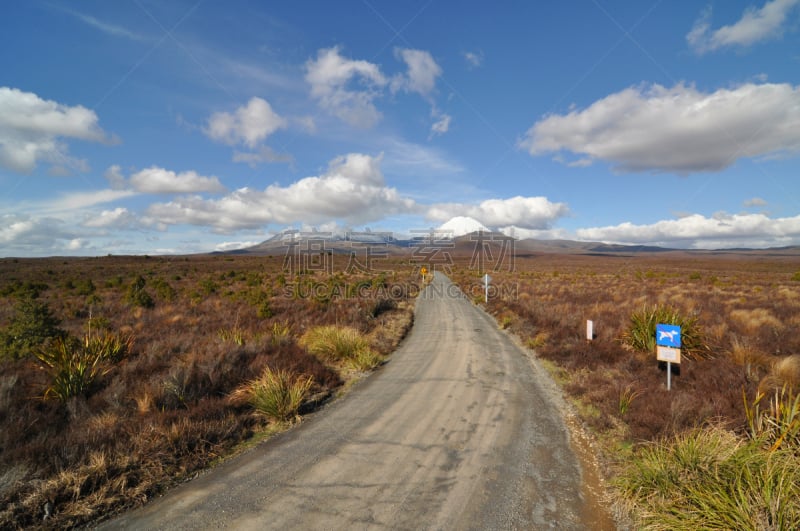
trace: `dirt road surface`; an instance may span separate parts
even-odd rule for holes
[[[438,273],[417,301],[414,329],[388,363],[345,396],[308,417],[301,425],[179,487],[143,507],[104,524],[111,529],[593,529],[607,528],[607,518],[592,510],[582,488],[581,465],[570,447],[569,434],[546,386],[546,377],[486,314],[472,305],[447,278]]]

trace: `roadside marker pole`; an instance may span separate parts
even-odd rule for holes
[[[671,389],[671,362],[667,361],[667,390],[670,391]]]
[[[488,303],[488,292],[489,284],[491,280],[491,278],[488,274],[485,274],[483,278],[484,282],[485,294],[485,303]]]

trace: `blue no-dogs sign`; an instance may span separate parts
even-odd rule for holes
[[[661,324],[656,324],[656,344],[659,346],[663,346],[675,348],[681,348],[681,327],[677,325]]]

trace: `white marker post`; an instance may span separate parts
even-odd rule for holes
[[[492,279],[491,278],[488,274],[485,274],[483,278],[484,282],[485,294],[485,303],[488,303],[488,291],[489,283],[490,283]]]
[[[593,340],[594,331],[593,333],[593,321],[591,320],[587,320],[586,323],[586,338],[589,342]]]

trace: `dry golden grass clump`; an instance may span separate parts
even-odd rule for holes
[[[229,397],[233,403],[247,402],[258,412],[278,421],[286,421],[297,415],[302,404],[313,384],[313,376],[302,377],[285,370],[274,370],[267,366],[259,377],[248,382],[234,391]]]
[[[771,394],[782,390],[786,390],[795,395],[800,395],[800,355],[792,355],[774,360],[770,371],[760,382],[758,388],[759,392],[763,394]]]
[[[313,327],[300,338],[299,344],[311,353],[326,362],[345,365],[356,370],[367,370],[373,368],[379,364],[381,360],[380,356],[373,351],[368,341],[361,332],[351,327],[343,327],[332,325]]]
[[[759,379],[761,374],[766,374],[772,367],[775,360],[774,356],[768,355],[755,349],[748,342],[735,337],[731,343],[730,356],[733,362],[740,366],[744,367],[746,375],[748,379]]]
[[[730,319],[734,321],[738,324],[749,334],[754,334],[764,327],[779,328],[783,327],[781,321],[766,308],[756,308],[752,309],[736,309],[731,311],[729,315]]]

